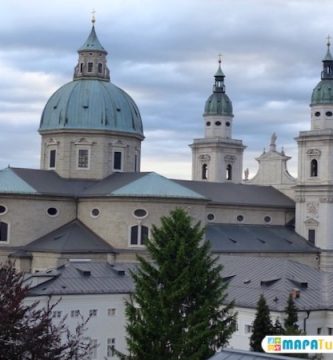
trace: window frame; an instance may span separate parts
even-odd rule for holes
[[[57,150],[55,149],[49,149],[48,154],[48,169],[56,169],[57,152]],[[51,166],[51,160],[52,158],[51,153],[53,153],[54,151],[54,164],[55,165]]]
[[[137,224],[129,226],[128,243],[129,246],[132,247],[144,247],[145,245],[142,241],[142,227],[147,228],[147,238],[149,238],[150,234],[150,230],[149,226],[141,224]],[[133,227],[137,227],[137,244],[132,244],[132,228],[135,228]]]
[[[91,154],[91,149],[87,147],[80,147],[77,149],[76,164],[76,169],[79,170],[86,170],[84,171],[90,170]],[[86,167],[80,167],[79,164],[80,155],[80,151],[87,151],[88,161],[88,166]]]
[[[121,149],[114,149],[112,152],[112,170],[115,172],[123,172],[124,164],[124,151]],[[116,153],[120,153],[120,168],[115,168],[115,155]]]
[[[7,230],[6,236],[7,234],[6,239],[7,240],[0,240],[0,245],[4,244],[8,244],[10,241],[10,223],[6,221],[0,221],[0,225],[1,224],[3,223],[7,225],[7,229],[6,232]]]

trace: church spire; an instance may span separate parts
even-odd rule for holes
[[[327,51],[325,56],[323,60],[323,70],[321,74],[321,78],[324,80],[325,79],[333,79],[333,59],[332,55],[330,51],[330,44],[331,46],[330,40],[330,36],[328,36],[327,39]]]
[[[89,35],[87,39],[82,46],[78,50],[79,57],[77,66],[75,67],[74,76],[74,80],[83,78],[90,79],[95,79],[107,81],[110,81],[110,76],[106,58],[107,52],[101,44],[97,36],[95,29],[95,13],[93,10],[92,23],[92,27]]]
[[[222,60],[221,61],[222,56],[223,55],[219,54],[218,64],[218,69],[214,76],[215,78],[215,83],[213,88],[213,92],[216,93],[222,92],[223,93],[225,92],[225,88],[224,81],[225,76],[221,68],[221,64]]]

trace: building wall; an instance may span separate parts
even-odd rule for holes
[[[38,238],[58,228],[74,219],[76,215],[76,205],[73,199],[50,198],[8,197],[0,197],[0,204],[6,206],[8,210],[5,214],[0,215],[0,220],[9,224],[9,242],[0,244],[0,248],[8,246],[20,246],[25,245]],[[47,209],[51,207],[58,208],[58,214],[55,216],[48,216]]]
[[[53,311],[61,311],[61,317],[67,315],[66,323],[70,330],[73,332],[81,317],[71,317],[71,311],[79,310],[84,319],[88,319],[90,310],[97,310],[97,315],[91,317],[87,325],[87,330],[84,334],[84,337],[88,337],[93,340],[97,340],[99,345],[96,350],[97,356],[91,358],[98,360],[113,359],[117,359],[117,356],[111,357],[107,357],[107,340],[115,338],[115,348],[123,353],[126,349],[126,342],[125,337],[126,333],[125,326],[126,322],[125,317],[125,299],[129,296],[125,294],[105,294],[101,295],[61,295],[61,301]],[[25,300],[26,304],[30,304],[37,300],[40,301],[39,306],[44,307],[47,303],[48,297],[30,297]],[[51,298],[53,304],[60,299],[57,295]],[[110,315],[109,309],[115,309],[115,315]],[[56,317],[53,321],[56,323],[61,319]]]
[[[141,141],[142,140],[128,134],[97,132],[68,131],[66,132],[54,132],[42,134],[41,157],[41,169],[50,169],[49,164],[49,158],[50,150],[56,150],[57,155],[55,171],[62,177],[69,178],[102,179],[114,172],[119,171],[133,172],[140,171]],[[78,149],[88,149],[90,159],[88,168],[78,168]],[[122,168],[119,170],[114,170],[113,165],[113,151],[118,151],[122,153]]]
[[[153,224],[159,227],[161,216],[168,216],[170,211],[178,207],[183,208],[188,211],[195,221],[202,221],[204,224],[205,216],[205,204],[181,200],[175,201],[170,201],[163,199],[160,200],[156,199],[139,200],[127,199],[112,199],[104,198],[102,199],[80,199],[78,209],[78,219],[88,226],[89,228],[113,246],[117,248],[136,248],[129,245],[130,227],[136,225],[144,225],[149,227],[149,232]],[[137,209],[143,209],[147,211],[147,216],[142,218],[135,217],[133,212]],[[95,208],[99,209],[100,213],[98,217],[93,217],[90,212]]]

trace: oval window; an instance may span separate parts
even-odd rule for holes
[[[91,216],[94,217],[98,217],[100,213],[100,210],[97,208],[95,208],[91,210]]]
[[[316,113],[315,111],[315,116],[318,117],[320,116],[320,112],[318,110]]]
[[[213,221],[215,219],[215,215],[211,213],[210,212],[207,216],[207,218],[209,221]]]
[[[5,206],[1,205],[0,206],[0,215],[5,214],[7,212],[7,208]]]
[[[142,218],[146,216],[147,215],[147,211],[144,209],[136,209],[134,212],[134,216],[138,218]]]
[[[242,215],[238,215],[237,217],[237,221],[242,222],[244,220],[244,216]]]
[[[206,124],[206,126],[210,126],[211,124],[212,123],[208,121]]]
[[[331,117],[333,114],[331,111],[327,111],[326,114],[326,116]]]
[[[58,213],[58,209],[53,207],[51,207],[47,209],[47,212],[49,216],[56,216]]]
[[[231,125],[229,121],[227,121],[226,124],[227,127],[231,127],[229,126]]]
[[[270,216],[266,216],[265,215],[264,220],[266,223],[270,223],[271,221],[271,217]]]
[[[220,126],[221,124],[221,122],[220,121],[216,121],[215,124],[216,126]]]

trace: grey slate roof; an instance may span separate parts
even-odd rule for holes
[[[200,181],[178,180],[173,180],[178,183],[191,189],[201,194],[215,203],[219,203],[229,205],[238,205],[242,206],[246,205],[251,206],[295,208],[294,202],[289,198],[271,186],[248,185],[228,183],[219,183]]]
[[[102,180],[91,180],[69,179],[61,178],[55,171],[30,169],[10,168],[31,190],[30,194],[58,196],[79,197],[112,196],[128,196],[133,193],[136,181],[147,176],[147,182],[153,178],[158,183],[160,183],[159,176],[149,176],[153,173],[115,173]],[[273,208],[287,208],[294,209],[295,206],[292,200],[271,186],[265,186],[197,181],[180,180],[164,179],[169,182],[169,192],[165,194],[156,194],[160,197],[172,197],[172,188],[175,192],[175,197],[180,198],[179,194],[183,193],[185,198],[189,198],[192,193],[193,199],[207,201],[224,205],[243,206],[268,207]],[[5,190],[0,192],[15,194],[15,188],[9,189],[7,184]],[[135,194],[138,197],[147,197],[147,189],[141,193]],[[121,188],[126,189],[126,187],[132,190],[127,195],[120,191]],[[182,186],[183,190],[181,192],[177,184]],[[155,196],[153,192],[148,196]]]
[[[220,255],[217,262],[223,264],[223,269],[221,275],[228,284],[228,301],[235,300],[235,306],[254,309],[261,294],[264,295],[271,310],[280,312],[284,311],[288,297],[291,291],[297,287],[300,291],[300,296],[294,300],[298,310],[323,310],[328,309],[333,310],[333,288],[326,284],[333,284],[333,274],[322,272],[311,267],[294,261],[272,258]],[[30,278],[33,283],[39,283],[35,279],[36,275],[45,281],[31,289],[30,295],[37,295],[96,294],[131,293],[134,288],[130,274],[130,270],[135,271],[136,264],[119,263],[112,266],[106,262],[88,261],[74,261],[62,266],[55,270],[44,273],[33,274]]]
[[[118,264],[113,266],[106,262],[74,261],[76,262],[70,262],[54,270],[41,274],[42,273],[33,274],[27,278],[26,282],[37,283],[38,285],[31,288],[29,294],[31,296],[56,295],[109,294],[129,293],[133,291],[133,282],[129,270],[135,265],[127,264]],[[36,276],[40,277],[45,275],[45,281],[40,283],[34,281]]]
[[[68,253],[114,253],[115,249],[78,220],[75,220],[49,233],[21,248],[21,252],[23,250],[27,252],[45,252]]]
[[[297,358],[291,357],[279,356],[272,354],[264,353],[260,353],[248,351],[225,349],[220,352],[215,354],[213,357],[209,358],[209,360],[275,360],[282,360],[295,359]]]
[[[246,256],[220,255],[217,262],[223,264],[224,268],[222,272],[222,277],[229,283],[228,290],[229,299],[235,299],[236,305],[242,307],[255,308],[258,300],[262,293],[265,297],[270,309],[276,311],[284,311],[288,297],[291,291],[296,288],[300,290],[300,297],[295,299],[295,304],[299,310],[314,310],[333,309],[333,288],[327,284],[333,284],[333,273],[326,273],[301,263],[285,259],[277,258],[254,257]]]
[[[264,225],[223,224],[211,223],[206,226],[206,239],[210,242],[212,251],[216,253],[240,252],[272,252],[305,253],[319,253],[319,249],[313,246],[307,241],[290,228],[284,226]]]

